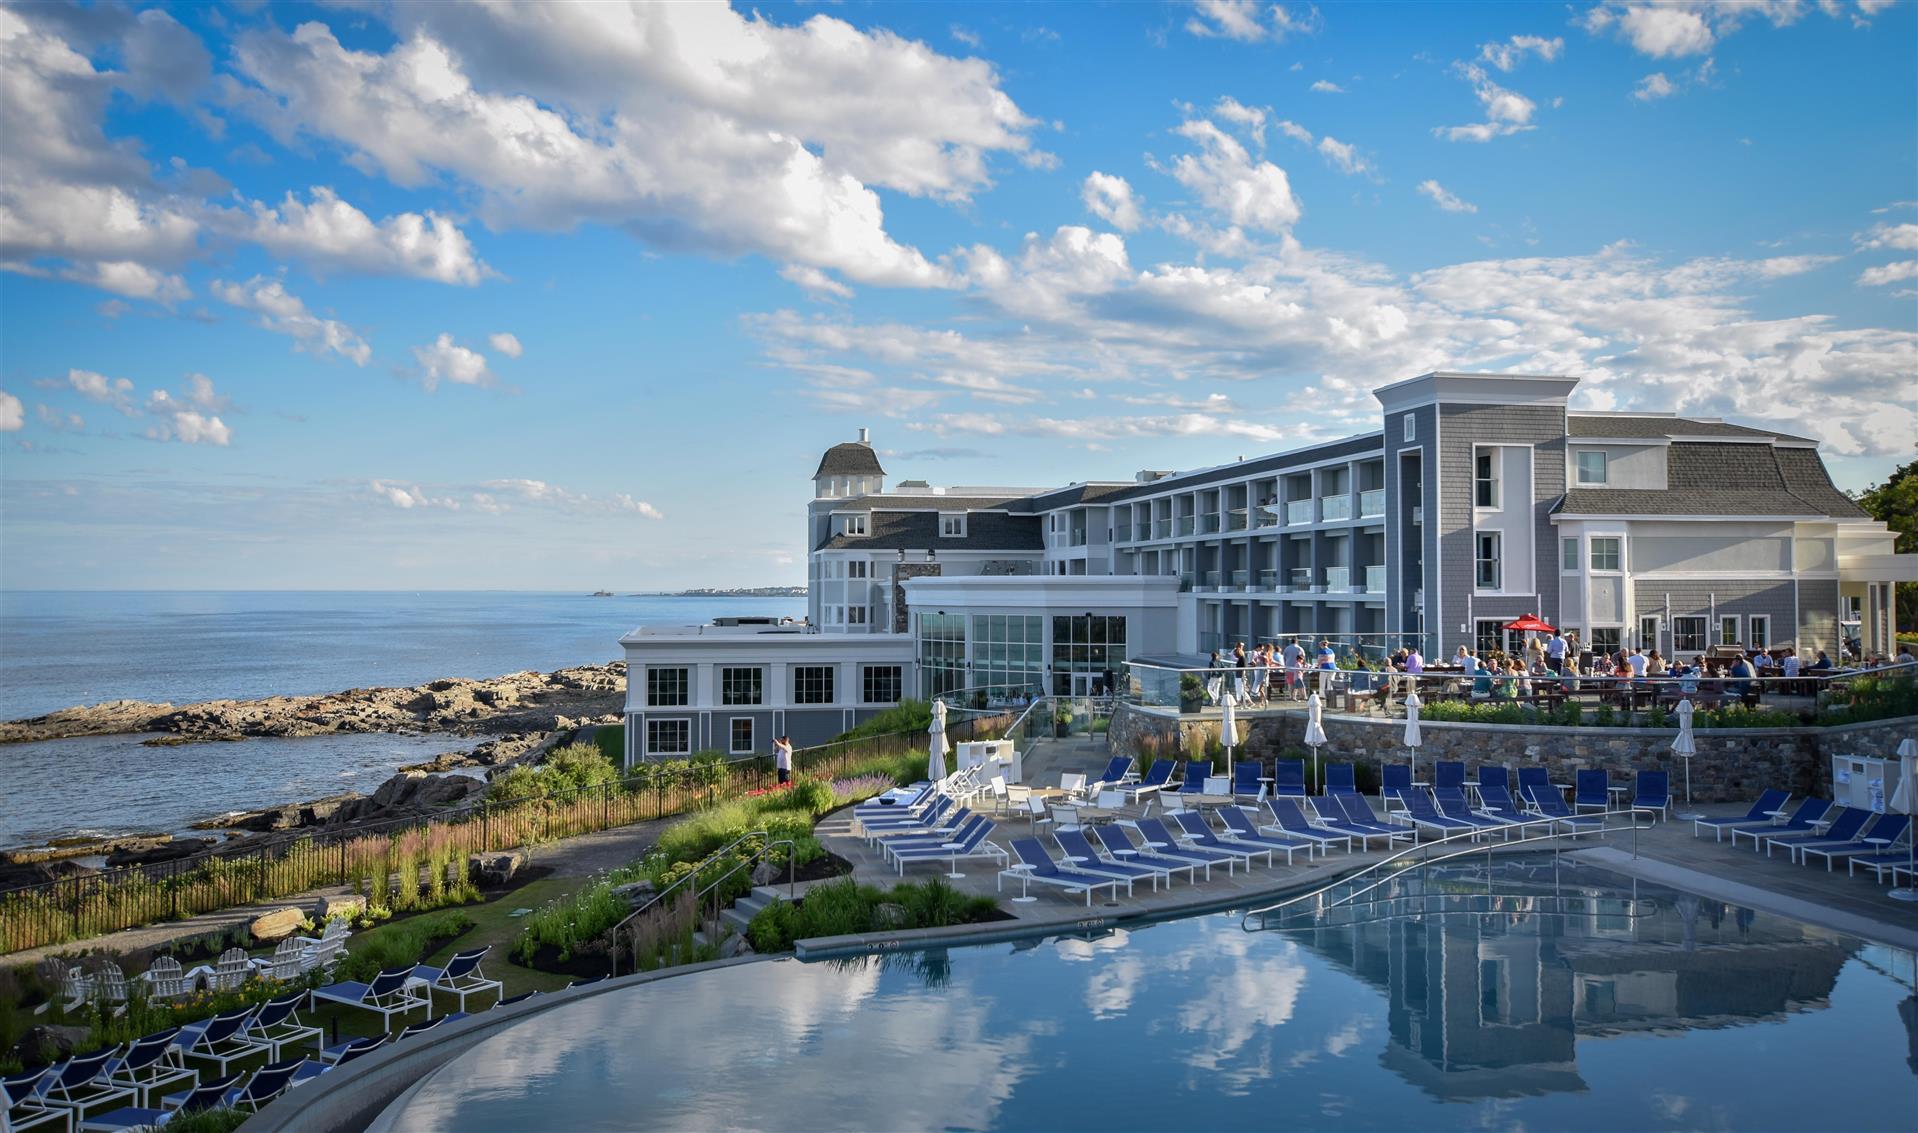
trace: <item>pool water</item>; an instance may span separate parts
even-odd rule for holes
[[[509,1027],[425,1079],[381,1119],[397,1130],[654,1129],[1568,1129],[1907,1130],[1918,1113],[1918,1014],[1912,956],[1786,919],[1551,861],[1424,871],[1368,896],[1363,906],[1288,918],[1281,927],[1216,915],[1109,933],[832,962],[774,961],[697,974],[597,996]]]

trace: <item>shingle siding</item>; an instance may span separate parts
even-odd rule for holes
[[[1665,600],[1670,595],[1669,618],[1685,617],[1738,616],[1741,620],[1741,637],[1749,637],[1748,618],[1753,614],[1770,616],[1773,648],[1789,644],[1794,636],[1794,592],[1791,580],[1726,578],[1705,580],[1661,580],[1635,583],[1635,614],[1627,625],[1626,640],[1636,641],[1637,618],[1651,616],[1668,617]],[[1670,654],[1673,624],[1667,619],[1662,626],[1659,648]],[[1718,643],[1718,626],[1708,622],[1709,641]]]
[[[1668,488],[1664,490],[1634,489],[1572,488],[1557,511],[1564,515],[1741,515],[1868,518],[1858,506],[1834,487],[1819,455],[1812,449],[1777,448],[1763,441],[1756,443],[1672,443],[1668,453]]]
[[[1457,629],[1466,619],[1467,600],[1473,589],[1473,452],[1476,444],[1528,445],[1533,447],[1531,506],[1536,553],[1533,571],[1539,603],[1547,610],[1558,609],[1557,551],[1548,516],[1565,489],[1565,415],[1562,407],[1546,405],[1499,406],[1446,404],[1440,406],[1438,479],[1439,559],[1442,568],[1443,620],[1438,626],[1440,653],[1446,655],[1469,638]],[[1473,618],[1525,613],[1533,603],[1529,599],[1472,599]]]
[[[898,512],[876,511],[870,515],[868,536],[832,535],[821,542],[814,550],[895,550],[942,549],[1043,551],[1043,538],[1040,519],[1035,516],[1013,516],[1000,512],[967,512],[966,535],[957,538],[939,535],[939,515],[935,512]]]
[[[1567,424],[1569,435],[1575,438],[1657,438],[1673,436],[1747,437],[1755,439],[1775,437],[1781,440],[1802,441],[1806,439],[1771,430],[1764,430],[1718,421],[1711,421],[1669,416],[1640,416],[1580,415],[1575,413],[1568,415]]]

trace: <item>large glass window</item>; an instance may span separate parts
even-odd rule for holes
[[[1591,538],[1590,568],[1593,572],[1608,571],[1615,572],[1621,570],[1621,540],[1617,537],[1596,537]]]
[[[722,667],[720,671],[721,679],[721,703],[728,706],[741,705],[760,705],[763,701],[763,670],[757,667]]]
[[[1475,548],[1475,587],[1481,590],[1499,590],[1501,581],[1501,535],[1497,532],[1481,532],[1476,535]]]
[[[659,755],[689,755],[691,750],[690,731],[690,721],[686,719],[647,719],[646,724],[647,754]]]
[[[1581,451],[1576,454],[1576,482],[1581,485],[1604,486],[1608,480],[1607,453],[1603,451]]]
[[[1492,619],[1476,619],[1475,624],[1474,645],[1476,653],[1482,658],[1493,651],[1506,652],[1508,645],[1508,636],[1504,628],[1508,619],[1496,618]]]
[[[1055,695],[1072,695],[1074,691],[1072,673],[1092,674],[1102,683],[1106,672],[1112,672],[1116,684],[1126,663],[1127,621],[1123,616],[1087,615],[1055,616],[1052,620],[1052,665]]]
[[[944,696],[968,684],[966,677],[966,619],[965,615],[927,612],[919,615],[919,654],[922,677],[926,685],[921,694],[928,698]]]
[[[1044,646],[1043,642],[1044,620],[1038,616],[991,614],[976,614],[971,616],[972,666],[971,686],[982,690],[988,701],[1040,694],[1043,690]]]
[[[1702,652],[1707,646],[1706,638],[1707,618],[1699,616],[1681,616],[1672,618],[1672,646],[1674,653],[1693,652]]]
[[[1575,536],[1561,539],[1562,549],[1562,570],[1570,572],[1578,571],[1580,557],[1579,540]]]
[[[1749,634],[1748,645],[1755,649],[1768,650],[1772,647],[1770,631],[1770,623],[1771,619],[1769,615],[1753,615],[1748,618]]]
[[[1495,508],[1499,507],[1498,460],[1497,449],[1480,449],[1475,454],[1475,506],[1483,508]]]
[[[827,665],[795,666],[793,670],[794,691],[793,704],[834,704],[834,667]]]
[[[653,707],[669,707],[684,706],[688,704],[688,669],[684,667],[647,667],[647,705]]]
[[[903,680],[901,666],[866,665],[862,667],[862,702],[868,704],[895,704],[902,698]]]
[[[750,717],[735,717],[730,720],[729,751],[733,754],[751,754],[754,750],[754,720]]]
[[[1622,627],[1593,627],[1588,648],[1594,653],[1616,654],[1622,647]]]

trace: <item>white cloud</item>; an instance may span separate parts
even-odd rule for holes
[[[537,479],[509,478],[485,481],[478,487],[483,488],[493,508],[506,511],[514,504],[542,507],[574,514],[630,514],[653,520],[663,519],[663,514],[654,505],[625,493],[596,496],[575,491]]]
[[[1435,135],[1451,141],[1487,142],[1494,138],[1532,129],[1531,119],[1536,107],[1532,100],[1493,81],[1484,69],[1476,64],[1454,63],[1454,72],[1471,84],[1486,116],[1486,122],[1460,126],[1434,128]]]
[[[1481,45],[1479,59],[1490,64],[1503,72],[1510,72],[1528,55],[1534,55],[1544,62],[1554,62],[1563,51],[1564,41],[1559,37],[1547,38],[1529,35],[1514,35],[1502,43],[1490,43]]]
[[[507,332],[499,332],[489,335],[488,342],[494,352],[512,359],[517,359],[523,356],[523,346],[514,334]]]
[[[1891,249],[1906,251],[1918,250],[1918,223],[1905,223],[1893,224],[1878,223],[1868,232],[1854,236],[1854,243],[1862,250]]]
[[[1309,34],[1317,31],[1321,21],[1316,8],[1307,8],[1303,14],[1279,4],[1261,3],[1256,0],[1195,0],[1193,13],[1184,24],[1188,33],[1203,38],[1225,38],[1245,42],[1279,41],[1294,33]]]
[[[1257,145],[1264,146],[1264,132],[1270,108],[1245,106],[1230,96],[1225,96],[1218,101],[1211,113],[1217,117],[1246,129]]]
[[[1881,286],[1918,278],[1918,260],[1891,263],[1870,268],[1861,273],[1857,281],[1860,286]]]
[[[1807,15],[1811,7],[1803,0],[1709,0],[1700,3],[1624,2],[1613,0],[1588,10],[1578,21],[1591,34],[1614,33],[1639,53],[1654,58],[1674,58],[1705,54],[1747,22],[1761,17],[1776,29],[1792,25]],[[1868,26],[1871,17],[1888,5],[1884,0],[1861,0],[1857,14],[1849,17],[1854,26]],[[1846,19],[1846,8],[1833,0],[1819,0],[1818,7],[1827,16]]]
[[[232,431],[220,418],[182,407],[165,390],[156,390],[148,402],[147,413],[157,421],[143,433],[147,438],[160,441],[176,441],[188,444],[209,444],[223,447],[229,444]]]
[[[369,488],[376,499],[402,510],[427,509],[460,510],[460,501],[449,497],[434,497],[425,492],[417,484],[409,485],[375,479],[369,483]]]
[[[441,333],[432,344],[415,347],[412,352],[422,372],[422,383],[428,391],[434,390],[442,380],[463,385],[490,386],[494,380],[485,357],[475,350],[456,344],[450,333]]]
[[[954,40],[972,48],[977,49],[982,46],[982,38],[976,33],[961,25],[955,23],[948,26],[948,33]]]
[[[215,280],[210,286],[210,292],[227,304],[255,312],[259,315],[258,326],[271,332],[286,335],[295,340],[295,349],[322,357],[335,352],[362,367],[371,359],[371,348],[359,334],[343,323],[314,315],[307,310],[302,300],[288,292],[280,280],[256,276],[242,284]]]
[[[1344,93],[1343,88],[1331,81],[1322,79],[1312,83],[1309,89],[1313,92],[1324,93]]]
[[[1316,147],[1326,160],[1344,173],[1350,175],[1369,174],[1372,170],[1368,161],[1359,155],[1355,147],[1328,135],[1321,138]]]
[[[1651,101],[1667,97],[1675,93],[1677,88],[1662,71],[1643,76],[1633,92],[1633,98],[1642,101]]]
[[[1139,226],[1141,217],[1139,204],[1134,195],[1131,185],[1122,177],[1095,171],[1088,175],[1082,186],[1081,194],[1084,205],[1091,212],[1123,232],[1133,231]]]
[[[1284,170],[1269,161],[1254,161],[1242,144],[1206,119],[1183,122],[1175,132],[1199,145],[1200,153],[1179,156],[1171,166],[1174,178],[1195,192],[1208,207],[1236,224],[1275,233],[1286,231],[1298,221],[1302,211]]]
[[[96,372],[77,369],[68,370],[67,384],[87,400],[108,406],[128,417],[138,416],[140,411],[133,399],[134,384],[126,378],[113,379]]]
[[[1701,54],[1711,50],[1715,43],[1715,35],[1703,15],[1687,6],[1642,4],[1626,6],[1619,16],[1619,31],[1638,52],[1657,58]]]
[[[1446,189],[1434,179],[1427,179],[1417,185],[1417,191],[1433,200],[1444,211],[1458,213],[1477,213],[1477,206],[1465,201]]]
[[[134,382],[124,378],[111,378],[97,372],[75,368],[68,371],[64,384],[89,401],[107,406],[129,418],[147,418],[152,422],[142,434],[152,440],[228,446],[232,433],[216,412],[230,407],[230,402],[218,393],[211,379],[200,373],[187,374],[184,392],[175,394],[162,389],[152,390],[143,403],[136,400]],[[77,414],[67,418],[62,427],[77,429],[83,424]],[[43,416],[53,421],[52,411],[42,406]]]
[[[24,424],[24,408],[20,399],[16,396],[0,390],[0,432],[20,431]]]
[[[470,240],[452,220],[437,213],[400,213],[376,222],[324,185],[311,188],[306,202],[289,192],[277,208],[253,201],[249,211],[224,214],[225,225],[237,236],[254,242],[276,257],[299,260],[315,267],[368,274],[407,276],[460,285],[474,286],[494,272],[476,256]]]

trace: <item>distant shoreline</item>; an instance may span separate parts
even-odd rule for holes
[[[807,596],[808,588],[804,586],[770,586],[743,588],[702,588],[678,591],[646,592],[634,592],[626,595],[630,597],[715,598],[802,598]]]

